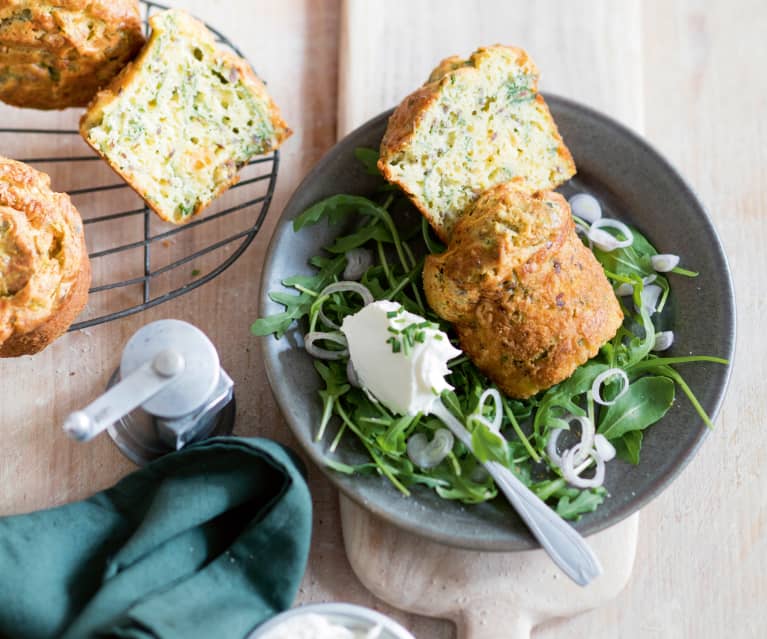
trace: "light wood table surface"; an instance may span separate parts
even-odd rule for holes
[[[248,332],[257,314],[260,270],[269,238],[284,203],[303,176],[336,139],[337,126],[392,105],[416,86],[441,57],[499,41],[526,46],[542,70],[542,89],[592,105],[640,131],[688,178],[706,205],[722,237],[733,270],[738,306],[738,355],[728,396],[711,437],[671,488],[642,511],[634,575],[628,586],[612,603],[573,619],[548,623],[536,631],[534,637],[588,636],[593,638],[760,637],[767,635],[767,562],[765,478],[765,387],[767,351],[761,313],[767,311],[761,287],[767,270],[765,214],[767,210],[767,44],[767,5],[756,0],[734,3],[723,0],[534,2],[503,0],[434,2],[415,0],[386,3],[388,12],[374,11],[375,21],[344,34],[340,2],[332,0],[167,0],[172,6],[186,7],[234,40],[261,74],[296,134],[283,146],[277,191],[266,223],[248,251],[223,275],[192,293],[144,313],[68,335],[37,356],[0,362],[0,514],[19,513],[79,499],[110,485],[133,468],[104,435],[84,446],[69,441],[59,428],[64,415],[102,390],[116,363],[120,347],[140,325],[169,316],[195,323],[217,343],[224,366],[236,382],[238,403],[236,434],[266,436],[288,444],[295,443],[279,413],[266,380],[259,344]],[[342,600],[380,608],[406,625],[421,639],[453,637],[449,623],[403,614],[374,599],[356,580],[343,553],[336,492],[315,468],[308,475],[315,502],[314,536],[309,564],[298,602]],[[342,38],[368,38],[369,56],[346,67],[339,56]],[[1,121],[57,124],[73,115],[39,114],[1,108]],[[3,137],[2,154],[22,158],[28,150]],[[339,113],[339,83],[342,95],[356,94]]]

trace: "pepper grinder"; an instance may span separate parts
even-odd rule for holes
[[[108,383],[106,392],[82,410],[71,413],[63,424],[64,431],[77,441],[89,441],[105,429],[123,453],[137,464],[143,465],[158,457],[215,434],[229,434],[233,427],[235,408],[232,380],[221,366],[215,346],[203,332],[187,322],[169,319],[146,324],[130,338],[123,351],[120,364]]]

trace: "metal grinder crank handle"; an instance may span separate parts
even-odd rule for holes
[[[178,352],[172,349],[166,349],[138,368],[82,410],[71,413],[64,422],[63,429],[72,438],[79,441],[89,441],[116,421],[154,396],[168,385],[185,369],[186,363],[184,357]]]

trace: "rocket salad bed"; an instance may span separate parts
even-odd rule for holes
[[[542,499],[548,502],[563,518],[574,519],[597,508],[607,496],[600,482],[614,447],[619,458],[638,464],[644,430],[662,418],[675,400],[676,389],[681,390],[710,428],[710,420],[675,366],[703,361],[727,364],[725,359],[707,356],[663,357],[652,351],[669,346],[674,336],[666,331],[657,333],[655,323],[669,296],[669,281],[658,269],[689,277],[696,274],[675,266],[670,256],[661,256],[637,230],[615,229],[608,220],[575,219],[619,296],[625,319],[615,338],[603,346],[597,356],[578,368],[570,378],[526,401],[505,398],[465,355],[450,360],[448,381],[455,389],[442,393],[442,401],[470,430],[476,457],[459,441],[455,440],[436,417],[428,416],[396,416],[360,388],[351,368],[343,334],[339,330],[343,318],[359,311],[369,300],[391,300],[440,327],[456,342],[450,326],[426,306],[421,281],[424,254],[444,251],[424,220],[407,225],[401,211],[411,207],[404,196],[383,184],[377,200],[351,195],[336,195],[315,204],[293,221],[296,233],[321,222],[353,228],[309,261],[316,273],[286,278],[282,283],[297,292],[272,292],[270,298],[285,307],[284,312],[257,320],[252,327],[254,334],[281,337],[295,321],[306,331],[306,345],[325,387],[319,392],[324,410],[315,437],[325,440],[327,427],[332,418],[340,419],[340,427],[328,446],[325,464],[341,473],[376,473],[384,476],[406,495],[416,483],[433,488],[442,498],[475,504],[495,498],[498,489],[479,462],[490,458],[508,467]],[[371,461],[351,467],[333,459],[332,454],[344,436],[358,437]],[[406,350],[420,339],[417,327],[391,339],[392,348]],[[371,172],[375,172],[375,151],[360,148],[357,154]],[[572,205],[588,219],[589,209]]]

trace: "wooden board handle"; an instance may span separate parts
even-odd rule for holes
[[[525,615],[508,604],[504,605],[500,602],[493,602],[497,612],[491,616],[486,608],[469,606],[463,610],[462,615],[457,621],[457,639],[530,639],[532,630],[535,624]]]
[[[604,566],[606,572],[585,588],[576,585],[561,572],[541,550],[506,553],[478,552],[444,546],[398,529],[367,512],[360,506],[341,495],[340,506],[344,543],[351,567],[360,580],[372,593],[393,606],[418,614],[449,619],[457,625],[459,639],[528,639],[534,626],[548,619],[573,615],[600,605],[614,598],[627,582],[632,569],[638,529],[638,514],[588,539]]]

